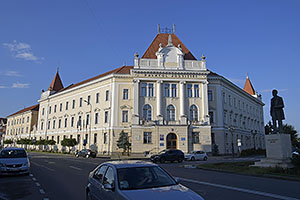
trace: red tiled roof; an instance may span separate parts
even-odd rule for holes
[[[52,91],[55,90],[53,91],[58,91],[64,88],[62,82],[58,73],[58,71],[55,75],[55,76],[50,85],[48,89],[48,90]]]
[[[248,76],[247,77],[244,87],[244,91],[251,95],[255,95],[255,91],[251,82]]]
[[[175,34],[171,34],[161,33],[162,34],[157,34],[156,36],[142,57],[142,58],[151,59],[156,59],[156,53],[158,50],[160,42],[163,46],[164,48],[168,43],[168,38],[170,34],[171,36],[173,45],[177,47],[178,45],[179,44],[180,44],[183,52],[185,53],[184,58],[186,60],[197,60],[192,54],[186,47],[179,39]]]
[[[21,113],[31,110],[34,111],[38,111],[39,109],[39,104],[38,104],[28,107],[16,112],[17,113],[10,114],[12,115],[6,116],[8,117]]]
[[[133,69],[133,66],[123,66],[121,67],[120,67],[116,69],[110,71],[91,78],[80,82],[75,84],[72,84],[69,86],[60,90],[59,92],[75,87],[89,82],[105,76],[112,74],[130,74],[130,70]]]

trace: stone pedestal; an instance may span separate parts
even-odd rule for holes
[[[263,167],[275,167],[290,168],[294,166],[291,163],[290,157],[292,152],[291,139],[289,134],[270,134],[272,135],[267,135],[265,136],[266,142],[266,159],[263,159],[258,162],[257,163],[256,161],[254,166]]]

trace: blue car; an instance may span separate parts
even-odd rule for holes
[[[93,200],[154,200],[152,199],[159,200],[204,200],[201,196],[184,186],[178,183],[178,182],[159,166],[153,163],[142,161],[132,161],[112,161],[103,163],[97,167],[89,174],[88,183],[86,190],[86,199]]]

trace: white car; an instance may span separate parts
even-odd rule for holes
[[[205,153],[207,152],[201,151],[192,151],[191,153],[187,154],[185,154],[185,160],[192,160],[190,161],[198,160],[202,160],[206,161],[208,158],[207,154]]]
[[[26,152],[24,148],[5,148],[1,150],[0,155],[0,175],[20,174],[23,174],[28,175],[29,173],[30,163]]]

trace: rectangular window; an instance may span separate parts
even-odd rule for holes
[[[98,124],[98,113],[95,113],[95,124]]]
[[[208,90],[208,101],[213,101],[213,94],[212,90]]]
[[[60,136],[57,136],[57,144],[61,143],[60,142]]]
[[[80,99],[79,106],[82,107],[82,102],[83,100],[82,96]]]
[[[192,97],[192,84],[187,84],[187,97]]]
[[[200,143],[199,136],[199,132],[192,132],[192,140],[193,144],[199,144]]]
[[[123,99],[126,100],[128,99],[128,89],[123,89]]]
[[[104,122],[105,123],[109,122],[108,121],[108,111],[105,111]]]
[[[127,110],[123,110],[122,113],[122,122],[128,122],[128,111]]]
[[[169,83],[165,83],[164,86],[164,96],[166,97],[170,97],[170,84]]]
[[[75,99],[73,99],[72,104],[72,109],[76,108],[75,107]]]
[[[147,84],[145,83],[141,83],[141,96],[145,96],[143,97],[147,96]]]
[[[44,108],[42,108],[42,115],[44,115]]]
[[[43,122],[41,122],[41,130],[43,130]]]
[[[27,118],[27,124],[29,121],[29,115]]]
[[[172,84],[171,87],[172,88],[171,91],[171,96],[173,97],[177,97],[177,84]]]
[[[105,101],[109,101],[109,90],[106,90],[105,97]]]
[[[53,129],[55,129],[55,120],[53,120]]]
[[[74,127],[74,116],[72,116],[71,119],[71,127]]]
[[[68,110],[68,106],[69,102],[67,100],[66,105],[66,110]]]
[[[144,132],[143,143],[146,144],[151,144],[152,142],[152,132]]]
[[[67,125],[67,118],[65,118],[65,124],[64,126],[66,129]]]
[[[62,110],[62,103],[60,103],[60,113]]]
[[[149,97],[153,97],[154,95],[154,84],[153,83],[149,83],[148,86],[148,95]]]
[[[194,97],[198,98],[199,96],[200,98],[199,90],[199,86],[200,85],[196,84],[194,86]]]
[[[90,96],[90,94],[87,98],[87,105],[90,105],[90,98],[91,100]]]
[[[86,126],[90,125],[89,124],[90,119],[90,115],[88,113],[86,116]]]
[[[49,114],[51,114],[51,106],[49,106]]]
[[[48,129],[50,129],[50,121],[48,121]]]
[[[28,127],[26,127],[26,133],[28,133]]]
[[[56,113],[57,107],[57,105],[54,105],[54,113]]]
[[[89,142],[88,141],[88,134],[85,134],[85,143]]]
[[[96,103],[99,103],[99,93],[96,93]]]
[[[80,134],[77,134],[77,143],[80,144],[80,138],[81,140],[80,135]]]
[[[103,143],[106,144],[107,144],[107,133],[104,133]]]
[[[95,133],[94,136],[94,144],[98,143],[97,142],[97,133]]]
[[[58,129],[59,128],[61,128],[61,119],[59,119]]]

